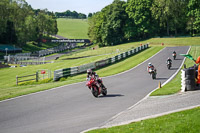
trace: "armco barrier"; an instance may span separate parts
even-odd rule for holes
[[[96,67],[95,63],[88,63],[90,64],[86,64],[78,67],[78,69],[77,73],[79,73],[86,72],[88,68],[89,69],[95,69]]]
[[[88,71],[86,70],[89,69],[94,69],[103,67],[107,65],[112,64],[128,57],[135,54],[136,53],[147,48],[148,48],[148,44],[141,46],[134,49],[132,49],[128,51],[115,56],[114,57],[99,61],[92,63],[87,64],[76,67],[69,68],[57,70],[54,71],[54,81],[56,81],[63,77],[67,77],[73,75],[74,75]]]

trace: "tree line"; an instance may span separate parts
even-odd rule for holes
[[[5,44],[15,44],[19,46],[25,45],[27,41],[34,41],[38,42],[38,46],[42,40],[43,36],[47,36],[53,34],[57,34],[58,31],[57,26],[57,22],[54,13],[50,12],[46,10],[35,10],[24,0],[1,0],[0,3],[0,43]]]
[[[78,13],[75,11],[71,12],[73,11],[68,10],[64,12],[55,12],[56,17],[59,18],[67,18],[80,19],[86,19],[87,17],[88,16],[82,13]]]
[[[126,42],[131,41],[139,40],[157,36],[168,36],[189,35],[193,36],[200,33],[200,0],[127,0],[127,2],[119,0],[114,0],[112,4],[108,5],[99,12],[95,13],[89,20],[89,28],[88,35],[93,42],[98,44],[101,46],[106,46],[115,45]]]

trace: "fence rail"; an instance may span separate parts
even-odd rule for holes
[[[141,51],[148,48],[149,46],[149,44],[148,44],[141,46],[134,49],[132,49],[126,52],[120,53],[122,54],[117,55],[114,57],[99,61],[92,63],[86,64],[81,66],[69,68],[56,70],[54,72],[54,81],[56,81],[63,77],[67,77],[73,75],[85,72],[88,70],[86,69],[94,69],[103,67],[107,65],[112,64],[126,58],[131,56],[139,52],[140,51]]]
[[[16,76],[16,85],[18,85],[18,83],[27,81],[31,81],[36,80],[37,83],[38,81],[38,72],[36,72],[36,74],[29,75],[21,76],[20,77]],[[24,80],[19,80],[19,79],[27,77],[32,77],[35,76],[35,78],[28,79]]]

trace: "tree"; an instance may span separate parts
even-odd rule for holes
[[[20,46],[25,45],[27,41],[30,41],[41,40],[44,34],[56,34],[58,30],[57,27],[57,23],[55,17],[55,15],[47,10],[33,10],[31,6],[24,0],[1,0],[0,3],[0,25],[1,23],[0,32],[0,43],[15,43]]]
[[[88,14],[88,18],[92,17],[93,15],[94,14],[90,13]]]
[[[153,32],[151,26],[152,28],[152,22],[151,9],[150,11],[152,4],[152,0],[128,0],[126,8],[126,11],[129,17],[133,22],[133,24],[131,24],[137,28],[135,30],[137,34],[137,37],[141,38],[145,38],[151,35]],[[130,21],[129,22],[130,24]]]
[[[188,11],[187,16],[189,17],[188,26],[189,31],[190,29],[190,34],[193,35],[195,35],[195,33],[199,33],[200,31],[200,1],[198,0],[189,0],[187,7],[188,7]]]
[[[174,32],[174,35],[177,35],[178,33],[178,31],[182,33],[185,33],[185,29],[187,21],[186,11],[187,1],[183,0],[154,0],[153,4],[151,9],[153,18],[155,18],[159,27],[159,35],[170,35],[170,33],[173,34],[172,32]]]
[[[111,4],[102,9],[102,11],[93,15],[91,19],[89,19],[89,36],[90,38],[101,46],[104,46],[115,45],[123,42],[125,38],[124,37],[124,33],[123,28],[125,24],[125,22],[127,18],[127,14],[126,14],[124,6],[125,2],[123,1],[117,0],[113,0],[115,1]]]

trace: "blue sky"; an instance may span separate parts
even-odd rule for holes
[[[87,13],[93,13],[99,11],[101,11],[101,9],[110,4],[114,1],[112,0],[25,0],[29,3],[28,4],[32,6],[32,8],[37,9],[45,9],[45,8],[49,10],[49,11],[58,12],[63,12],[67,10],[73,11],[77,11],[79,13],[83,13],[87,15],[89,14]]]

